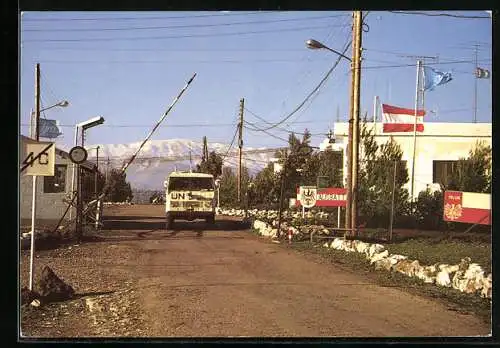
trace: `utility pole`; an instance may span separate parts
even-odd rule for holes
[[[358,224],[358,212],[357,208],[358,194],[358,172],[359,150],[359,125],[360,103],[360,86],[362,38],[362,15],[361,11],[354,11],[354,17],[353,34],[354,38],[353,53],[353,70],[354,74],[353,81],[353,110],[352,153],[352,172],[351,176],[352,180],[351,189],[351,200],[352,204],[351,211],[351,227],[353,231],[353,235],[356,236]]]
[[[203,136],[203,145],[202,158],[202,162],[207,161],[208,161],[208,152],[207,137],[205,136]]]
[[[97,199],[97,186],[99,170],[98,163],[99,165],[99,146],[97,146],[96,149],[96,160],[95,175],[94,190],[94,194]]]
[[[351,77],[350,100],[350,104],[348,126],[348,130],[347,155],[346,153],[347,161],[347,180],[346,184],[347,188],[346,197],[345,227],[348,231],[351,227],[351,212],[352,204],[351,206],[352,196],[352,169],[353,165],[352,159],[352,155],[353,121],[353,105],[355,72],[354,68],[355,52],[355,45],[356,37],[354,28],[355,24],[354,17],[354,12],[353,14],[353,22],[352,26],[353,38],[353,50],[351,64]]]
[[[238,175],[238,186],[237,191],[238,201],[240,205],[241,203],[241,191],[242,177],[241,179],[242,173],[242,154],[243,140],[242,136],[243,128],[243,123],[244,103],[244,99],[243,97],[240,101],[240,119],[238,127],[239,127],[239,144],[238,142],[239,150]]]
[[[106,165],[105,181],[106,185],[108,182],[108,178],[110,163],[110,159],[108,155],[107,159],[107,163],[106,161],[107,167]]]
[[[474,97],[473,101],[474,117],[473,122],[477,124],[477,77],[475,74],[476,70],[477,72],[478,64],[478,44],[473,45],[475,46],[474,53],[475,53],[474,58]]]
[[[284,155],[284,163],[281,169],[281,181],[280,194],[278,212],[278,220],[277,233],[277,237],[278,239],[281,235],[281,231],[282,213],[282,208],[283,202],[282,204],[284,193],[285,177],[286,173],[288,158],[288,151],[289,150],[285,149]]]
[[[29,289],[33,290],[34,267],[35,235],[36,204],[37,184],[37,176],[33,174],[32,179],[32,220],[31,233],[30,268],[30,274]],[[35,78],[35,123],[34,129],[35,131],[34,138],[38,143],[39,139],[39,129],[40,107],[40,65],[38,62],[36,65]]]
[[[190,148],[189,153],[190,168],[190,172],[192,172],[192,161],[191,150]]]

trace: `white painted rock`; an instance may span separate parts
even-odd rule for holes
[[[356,251],[359,253],[364,253],[369,249],[370,245],[368,243],[360,242],[356,244]]]
[[[390,258],[382,258],[382,259],[375,261],[375,268],[376,270],[383,269],[389,271],[391,270],[393,265]]]
[[[388,250],[383,250],[385,251],[376,254],[371,258],[370,263],[372,264],[378,261],[388,257],[389,254]]]
[[[418,272],[421,267],[418,260],[411,261],[406,259],[402,260],[396,264],[393,268],[394,270],[398,272],[406,275],[412,277]]]
[[[438,272],[436,276],[436,284],[440,286],[449,287],[451,287],[451,282],[450,277],[448,272],[444,270],[442,270]]]
[[[438,268],[434,265],[430,266],[424,266],[419,268],[415,275],[417,277],[422,280],[426,283],[434,283],[436,279],[437,269]]]
[[[376,254],[381,253],[385,248],[383,245],[379,244],[371,244],[369,248],[369,257],[371,258]]]
[[[484,298],[490,298],[491,300],[492,294],[492,274],[490,273],[487,277],[483,278],[483,284],[480,295]]]
[[[341,250],[343,243],[344,240],[340,238],[335,238],[331,244],[330,247],[337,250]]]
[[[399,262],[407,259],[407,257],[402,255],[394,254],[395,255],[390,255],[388,258],[390,261],[392,265],[396,265]]]

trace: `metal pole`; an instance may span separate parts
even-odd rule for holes
[[[82,225],[81,227],[82,220],[81,211],[82,213],[81,204],[81,190],[80,165],[77,165],[76,168],[77,173],[76,177],[77,183],[77,198],[76,196],[77,202],[76,223],[76,237],[78,242],[82,241],[81,240],[82,234]]]
[[[341,214],[340,207],[337,207],[337,227],[340,228],[340,222]]]
[[[97,196],[97,191],[98,173],[98,157],[99,147],[97,147],[96,150],[96,163],[95,172],[94,189],[94,193],[95,199]]]
[[[374,130],[376,125],[377,119],[377,110],[378,100],[378,96],[376,96],[374,97],[373,112],[373,116]]]
[[[416,143],[417,120],[418,112],[418,100],[420,76],[421,64],[421,60],[417,60],[417,70],[416,87],[415,108],[415,112],[413,142],[413,153],[412,162],[411,185],[411,196],[410,194],[411,200],[412,205],[413,207],[414,197],[414,189],[415,175],[415,171]]]
[[[34,267],[35,240],[35,231],[36,209],[37,183],[37,176],[33,174],[32,181],[32,210],[31,233],[30,262],[30,272],[29,289],[33,291]],[[34,127],[35,131],[35,137],[34,137],[37,142],[39,141],[39,128],[40,106],[40,65],[39,63],[36,64],[35,81],[35,123]]]
[[[359,149],[359,125],[360,103],[360,95],[361,55],[362,33],[362,15],[361,11],[354,11],[354,34],[356,39],[354,47],[355,47],[354,54],[355,52],[354,63],[354,80],[353,103],[353,126],[352,141],[353,145],[352,154],[352,197],[351,220],[351,227],[353,231],[353,235],[357,236],[358,218],[358,210],[357,212],[358,204],[358,171]]]
[[[244,103],[244,99],[243,97],[240,101],[240,112],[239,133],[239,152],[238,173],[238,185],[237,189],[238,203],[241,204],[241,191],[242,177],[241,179],[242,173],[242,150],[243,142],[242,137],[243,123]]]
[[[72,172],[71,191],[71,197],[73,198],[75,190],[75,184],[76,168],[76,164],[74,163],[72,163]],[[74,146],[77,146],[78,144],[78,126],[75,126],[74,142]],[[71,222],[72,217],[72,213],[73,209],[70,209],[69,214],[69,219]]]
[[[393,235],[393,227],[394,207],[395,194],[396,180],[397,160],[394,161],[393,178],[392,196],[391,203],[391,210],[389,228],[389,240],[392,241]]]
[[[280,235],[280,232],[282,216],[282,203],[284,192],[284,183],[285,175],[287,160],[287,151],[285,148],[285,159],[283,167],[281,171],[282,175],[281,176],[281,186],[279,203],[278,220],[278,225],[277,236],[279,239]]]
[[[478,46],[476,43],[475,48],[475,57],[474,62],[475,66],[474,77],[474,98],[473,102],[474,112],[474,117],[473,122],[476,123],[477,123],[477,76],[475,75],[478,67]]]

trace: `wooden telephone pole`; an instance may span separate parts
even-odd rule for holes
[[[354,11],[353,16],[353,39],[352,80],[351,121],[348,128],[352,128],[351,141],[352,142],[351,149],[352,153],[350,153],[351,159],[350,164],[351,174],[350,191],[348,187],[348,196],[350,192],[350,227],[355,237],[358,225],[358,174],[359,152],[359,126],[360,104],[360,87],[361,65],[362,29],[362,11]],[[348,209],[346,209],[346,220],[348,217]]]
[[[237,186],[238,184],[237,193],[238,201],[241,205],[241,191],[242,177],[241,179],[242,173],[242,158],[243,136],[243,125],[244,103],[244,99],[243,97],[240,101],[240,111],[239,132],[239,140],[238,144],[239,148],[239,152],[238,173],[238,181]]]

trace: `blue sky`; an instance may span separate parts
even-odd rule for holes
[[[36,62],[40,63],[42,109],[65,99],[71,104],[65,108],[54,108],[42,113],[42,117],[60,120],[64,134],[56,142],[70,147],[73,143],[75,124],[96,116],[104,116],[105,124],[87,131],[86,144],[110,144],[142,141],[190,77],[196,72],[197,77],[151,139],[157,140],[182,138],[200,141],[204,135],[212,142],[230,143],[235,131],[240,99],[245,97],[245,120],[264,128],[264,123],[248,111],[270,122],[277,122],[294,110],[323,78],[338,57],[326,50],[308,50],[304,42],[311,37],[340,51],[351,38],[351,12],[327,11],[303,12],[256,12],[24,12],[21,17],[20,33],[21,49],[20,71],[21,91],[20,115],[21,133],[28,135],[29,112],[34,106],[34,79]],[[452,71],[453,81],[425,94],[426,110],[437,110],[426,118],[427,122],[472,122],[474,90],[474,44],[479,43],[478,66],[491,70],[491,21],[487,19],[469,19],[400,14],[387,12],[370,12],[365,20],[370,29],[363,33],[363,50],[361,100],[361,110],[371,115],[374,95],[378,95],[382,102],[412,109],[415,97],[416,59],[408,56],[438,56],[438,60],[427,60],[427,64],[442,71]],[[338,117],[343,122],[348,117],[350,76],[348,61],[342,60],[325,83],[302,108],[281,126],[300,133],[307,127],[313,135],[313,143],[317,145]],[[477,81],[478,109],[477,122],[491,122],[491,80],[481,79]],[[284,141],[263,133],[244,129],[244,146],[259,147],[273,147],[285,145]],[[447,12],[465,15],[488,16],[485,11]],[[277,137],[287,138],[286,131],[274,129],[270,133]]]

